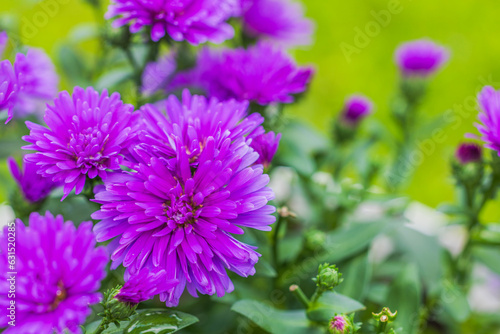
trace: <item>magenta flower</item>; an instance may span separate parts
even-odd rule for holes
[[[11,156],[7,161],[11,174],[17,183],[25,199],[30,202],[33,203],[40,201],[47,197],[53,189],[59,185],[50,179],[52,178],[44,177],[37,173],[38,167],[33,163],[24,161],[22,170]]]
[[[294,1],[286,0],[241,0],[242,4],[242,18],[244,30],[249,35],[261,39],[265,39],[284,46],[306,45],[311,43],[311,36],[314,29],[314,25],[312,21],[305,18],[301,4]]]
[[[216,50],[206,48],[200,53],[197,66],[193,70],[179,74],[181,79],[177,78],[173,81],[180,81],[193,87],[205,90],[208,94],[221,100],[235,99],[240,101],[247,100],[264,105],[277,102],[284,103],[290,103],[294,101],[293,95],[304,92],[313,74],[312,67],[298,67],[294,62],[284,51],[265,43],[258,43],[257,45],[247,48]]]
[[[12,65],[9,60],[5,60],[0,62],[0,112],[6,110],[8,115],[5,123],[7,123],[12,119],[13,115],[13,110],[15,102],[16,96],[18,93],[19,89],[17,76]]]
[[[245,227],[268,231],[275,218],[272,214],[276,208],[266,204],[275,196],[267,186],[270,178],[263,173],[262,165],[254,165],[259,155],[249,147],[246,137],[262,123],[262,116],[255,114],[242,119],[246,112],[247,103],[209,101],[200,96],[192,96],[185,90],[182,102],[172,95],[166,102],[167,116],[149,104],[141,109],[145,123],[139,136],[139,144],[132,150],[135,161],[128,164],[130,172],[110,174],[96,194],[96,202],[102,204],[100,210],[91,216],[100,221],[94,228],[99,241],[112,240],[109,246],[112,251],[113,269],[122,264],[131,275],[136,275],[143,268],[153,269],[157,268],[166,270],[168,280],[178,280],[179,284],[168,292],[160,294],[160,299],[170,306],[177,305],[185,287],[193,297],[199,293],[222,296],[233,289],[233,285],[227,274],[228,269],[243,277],[255,274],[254,266],[260,256],[253,247],[236,240],[231,234],[242,234]]]
[[[48,211],[44,217],[35,212],[30,215],[28,228],[18,219],[14,226],[4,228],[0,244],[0,269],[2,282],[0,286],[0,327],[9,327],[4,333],[36,333],[41,334],[62,333],[68,330],[72,333],[81,333],[80,325],[84,323],[86,318],[91,312],[89,305],[99,302],[101,296],[98,292],[101,280],[105,277],[105,267],[108,261],[108,255],[103,247],[95,248],[96,244],[91,222],[83,222],[76,228],[71,221],[65,222],[62,216],[55,217]],[[15,327],[8,326],[8,308],[12,299],[8,295],[11,272],[16,272],[15,285]],[[9,256],[8,232],[15,232],[16,240],[16,256],[15,267],[11,267]]]
[[[125,283],[115,298],[124,303],[133,304],[139,304],[139,303],[150,299],[157,295],[166,293],[177,285],[178,281],[176,280],[168,280],[166,271],[162,269],[155,269],[151,271],[147,268],[143,268],[135,275],[130,275],[127,271],[126,274],[127,278]]]
[[[76,86],[71,97],[68,92],[62,92],[54,101],[54,105],[48,105],[44,119],[49,128],[30,122],[26,122],[31,134],[22,138],[32,144],[23,147],[23,149],[36,151],[36,153],[27,154],[25,158],[27,162],[36,163],[42,176],[51,178],[55,182],[64,183],[64,193],[63,200],[74,188],[78,195],[83,189],[87,177],[93,179],[97,177],[105,178],[108,170],[119,170],[122,158],[122,152],[126,150],[129,144],[133,140],[138,123],[138,114],[133,114],[133,106],[125,104],[120,100],[120,95],[114,92],[110,97],[105,90],[101,95],[91,87],[84,89]]]
[[[330,320],[329,329],[330,333],[339,334],[345,333],[345,329],[346,330],[348,325],[346,320],[344,316],[340,315],[337,315]]]
[[[449,58],[449,53],[447,49],[437,44],[430,40],[422,39],[401,44],[397,49],[395,55],[397,64],[401,73],[405,76],[413,76],[426,77],[434,73],[442,67],[446,63]]]
[[[167,34],[175,41],[181,41],[185,40],[192,44],[196,45],[207,42],[220,43],[234,36],[234,29],[226,21],[231,17],[239,14],[239,7],[238,0],[192,0],[188,1],[168,0],[113,0],[105,16],[107,20],[117,17],[113,23],[113,27],[120,27],[130,23],[130,31],[134,34],[146,26],[151,27],[151,37],[152,41],[158,41]]]
[[[150,95],[154,94],[157,90],[165,89],[169,84],[176,70],[177,66],[175,58],[175,54],[170,54],[160,58],[157,62],[151,62],[147,64],[142,75],[142,93],[146,95]]]
[[[265,168],[269,167],[278,148],[281,137],[281,133],[276,135],[272,130],[271,132],[259,134],[253,138],[250,146],[259,154],[259,159],[255,162],[258,164],[263,164]]]
[[[478,118],[482,124],[474,124],[481,134],[480,139],[485,143],[484,147],[497,151],[500,157],[500,91],[496,91],[492,86],[486,86],[478,95],[478,100],[480,111]],[[471,135],[467,136],[474,138],[477,136]]]
[[[458,161],[462,164],[466,164],[472,162],[476,162],[480,161],[482,157],[482,153],[481,146],[475,143],[466,142],[459,145],[455,153],[455,155]]]
[[[19,94],[15,97],[14,114],[18,117],[22,117],[28,114],[37,113],[43,115],[43,111],[46,103],[53,99],[57,95],[58,89],[58,77],[53,64],[49,57],[41,49],[30,48],[26,55],[19,53],[16,56],[14,67],[19,80]]]
[[[353,95],[346,100],[343,111],[341,115],[341,121],[347,125],[352,126],[358,125],[360,121],[372,113],[373,109],[373,103],[366,97],[362,95]]]

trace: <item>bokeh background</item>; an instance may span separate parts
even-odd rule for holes
[[[393,59],[393,50],[402,42],[413,39],[428,37],[448,47],[452,53],[450,62],[432,81],[421,111],[426,117],[430,118],[447,113],[441,126],[446,132],[446,140],[435,147],[430,154],[424,154],[425,158],[405,191],[411,198],[433,207],[443,202],[452,201],[454,195],[449,169],[449,161],[457,144],[462,140],[466,132],[475,132],[473,125],[477,116],[475,97],[479,89],[487,84],[500,88],[500,44],[498,40],[500,3],[494,0],[474,1],[395,0],[339,1],[308,0],[303,2],[306,9],[306,15],[316,22],[315,43],[309,47],[293,51],[298,62],[303,64],[310,63],[316,66],[317,72],[310,91],[300,102],[288,108],[288,112],[294,117],[308,123],[327,136],[332,116],[339,111],[346,96],[358,92],[368,95],[376,104],[375,122],[390,122],[389,104],[397,84],[397,74]],[[96,14],[84,0],[0,0],[0,25],[18,26],[23,44],[44,48],[52,57],[57,64],[59,50],[62,44],[69,42],[85,26],[95,21]],[[0,202],[7,200],[8,188],[12,186],[4,161],[0,167]],[[485,210],[486,221],[500,221],[500,210],[496,210],[498,203],[491,203]],[[82,45],[88,52],[95,52],[99,46],[96,42],[88,41]],[[69,88],[63,79],[62,89]],[[382,150],[380,160],[384,159]]]

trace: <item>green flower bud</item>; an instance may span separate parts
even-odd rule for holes
[[[112,289],[111,289],[104,293],[104,298],[101,304],[104,310],[101,313],[97,314],[103,318],[103,322],[105,329],[111,323],[118,323],[121,321],[126,320],[135,313],[136,307],[137,309],[137,304],[123,303],[114,297],[120,292],[121,286],[118,286]]]
[[[319,289],[324,291],[331,290],[337,286],[343,281],[342,276],[335,265],[330,265],[326,263],[319,266],[318,271],[318,275],[313,280],[316,284]]]

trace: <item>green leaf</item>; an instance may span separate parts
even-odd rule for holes
[[[88,67],[80,53],[77,53],[74,49],[64,45],[59,49],[59,61],[62,71],[68,80],[70,85],[77,85],[83,87],[90,85],[88,78]]]
[[[477,246],[472,249],[473,257],[484,264],[497,274],[500,274],[500,250],[496,247],[491,247]]]
[[[468,319],[471,310],[466,296],[460,288],[450,282],[445,282],[441,297],[441,302],[443,307],[454,320],[461,323]]]
[[[344,281],[336,289],[336,291],[343,294],[351,297],[357,300],[363,300],[368,292],[368,288],[372,274],[371,266],[368,260],[368,253],[362,253],[344,265],[339,266],[340,269],[343,275]]]
[[[357,301],[347,296],[332,291],[328,291],[323,294],[313,306],[311,306],[307,312],[307,316],[312,320],[322,322],[327,321],[333,317],[336,313],[341,314],[339,313],[347,314],[365,309],[365,306]]]
[[[291,311],[279,310],[273,307],[257,301],[251,300],[240,300],[233,305],[231,309],[236,312],[249,319],[261,328],[272,334],[281,334],[285,333],[290,334],[318,334],[323,332],[318,328],[312,327],[312,325],[306,316],[305,310],[295,310]]]
[[[389,294],[385,306],[389,307],[392,312],[398,311],[398,315],[395,323],[395,327],[402,327],[403,329],[402,333],[409,334],[413,334],[418,332],[420,316],[421,292],[418,269],[417,265],[413,263],[408,263],[402,270],[390,286]]]
[[[129,68],[118,68],[105,73],[97,80],[96,85],[97,89],[105,89],[103,88],[109,89],[115,87],[128,79],[132,77],[133,74]]]
[[[165,309],[146,309],[144,310],[138,310],[137,315],[133,317],[129,324],[123,331],[124,334],[161,334],[174,333],[199,321],[195,316],[182,312]]]
[[[276,271],[270,263],[264,259],[261,258],[257,263],[255,266],[256,274],[256,276],[272,277],[276,277],[277,276],[277,272]]]
[[[126,328],[130,322],[131,321],[124,321],[120,322],[120,327],[116,327],[116,325],[112,323],[109,326],[106,330],[104,330],[103,334],[122,334],[124,330],[124,328]],[[93,322],[86,326],[86,333],[91,334],[95,332],[102,320],[98,320]]]

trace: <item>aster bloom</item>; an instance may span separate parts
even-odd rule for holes
[[[411,76],[426,77],[434,73],[442,67],[447,61],[449,57],[449,53],[447,49],[437,44],[430,40],[425,39],[421,39],[401,44],[397,49],[395,54],[396,62],[401,73],[405,76]]]
[[[373,109],[373,103],[366,97],[362,95],[353,95],[346,100],[343,111],[341,115],[341,120],[346,124],[352,126],[358,125],[360,121],[372,113]]]
[[[259,154],[259,158],[255,163],[263,164],[265,168],[269,167],[278,148],[281,137],[281,133],[276,135],[273,131],[267,133],[263,133],[254,137],[252,140],[251,147]]]
[[[177,65],[175,59],[175,54],[170,54],[160,58],[157,62],[151,62],[147,64],[142,75],[142,93],[146,95],[151,95],[157,91],[166,87],[167,87],[173,75],[176,70]]]
[[[231,17],[239,14],[239,7],[238,0],[113,0],[104,18],[109,19],[117,17],[113,23],[113,27],[120,27],[130,23],[130,31],[134,34],[146,26],[151,27],[151,37],[152,41],[158,41],[167,34],[175,41],[181,41],[185,40],[192,44],[196,45],[207,42],[220,43],[234,36],[234,29],[226,21]]]
[[[14,65],[15,71],[19,79],[18,85],[19,87],[19,94],[15,97],[14,114],[20,117],[37,112],[40,114],[43,112],[45,104],[51,100],[57,95],[59,78],[56,73],[55,68],[51,60],[43,50],[34,48],[30,48],[26,55],[22,53],[17,53]]]
[[[82,222],[77,229],[71,221],[65,222],[62,216],[55,217],[48,211],[44,217],[35,212],[30,215],[28,228],[18,219],[15,224],[16,244],[16,255],[15,270],[11,270],[8,258],[8,243],[7,236],[10,228],[5,227],[0,242],[0,266],[2,278],[0,286],[0,300],[1,310],[0,327],[7,327],[10,320],[7,316],[11,299],[8,298],[9,284],[7,280],[10,276],[7,272],[16,271],[16,308],[15,312],[16,320],[15,328],[10,326],[4,333],[35,333],[39,334],[64,333],[66,328],[72,333],[81,333],[80,326],[91,312],[89,305],[100,301],[101,296],[98,292],[100,282],[105,276],[105,269],[108,259],[105,249],[96,245],[91,222]]]
[[[329,329],[330,333],[336,334],[340,334],[344,333],[347,329],[348,325],[346,320],[345,317],[341,315],[337,315],[330,320]]]
[[[33,163],[24,161],[22,170],[18,165],[14,159],[11,156],[7,161],[11,174],[17,183],[25,199],[32,203],[35,203],[47,197],[54,188],[58,186],[58,184],[52,181],[51,178],[44,177],[37,173],[38,167]]]
[[[232,99],[253,101],[262,105],[278,102],[285,103],[290,103],[294,101],[293,94],[304,93],[313,73],[312,67],[298,67],[292,59],[282,50],[267,43],[261,42],[248,48],[216,50],[205,48],[199,55],[197,66],[189,72],[180,74],[184,81],[189,77],[192,81],[190,86],[203,89],[211,96],[224,100]]]
[[[68,92],[61,92],[54,101],[54,105],[48,105],[44,119],[49,128],[30,122],[25,122],[31,134],[22,138],[32,144],[23,147],[23,149],[37,151],[26,155],[26,161],[36,163],[42,176],[51,178],[55,182],[64,183],[64,193],[63,200],[74,188],[78,195],[84,188],[86,177],[93,179],[97,177],[105,178],[108,170],[118,170],[123,157],[121,153],[125,151],[135,135],[135,131],[139,124],[137,120],[139,114],[133,114],[133,105],[123,104],[118,93],[113,93],[110,97],[105,89],[101,95],[91,87],[84,89],[76,86],[71,97]]]
[[[311,38],[314,28],[313,22],[305,18],[303,9],[300,3],[288,0],[241,0],[242,4],[242,19],[244,31],[250,36],[261,39],[265,39],[278,44],[285,46],[306,45],[311,43]]]
[[[466,164],[472,162],[476,162],[480,161],[482,157],[482,153],[481,146],[475,143],[467,142],[459,145],[455,153],[455,156],[458,161],[462,164]]]
[[[132,304],[134,305],[152,298],[161,293],[165,293],[175,287],[178,281],[174,280],[167,280],[167,274],[165,270],[156,269],[151,272],[148,268],[144,268],[139,271],[137,275],[127,275],[128,279],[115,297],[115,298],[124,303]]]
[[[102,204],[100,210],[91,216],[100,221],[94,228],[98,242],[113,239],[108,246],[112,249],[113,269],[122,264],[131,275],[135,275],[143,268],[157,268],[166,270],[168,280],[178,280],[180,284],[166,293],[160,294],[160,300],[165,301],[167,306],[176,306],[186,286],[189,293],[196,297],[198,293],[222,296],[234,288],[227,274],[226,268],[244,277],[255,274],[254,266],[260,256],[253,247],[236,240],[231,234],[243,234],[241,226],[268,231],[275,218],[272,214],[276,208],[266,204],[275,196],[267,186],[270,178],[263,173],[263,166],[255,163],[259,155],[252,150],[246,137],[263,122],[262,116],[254,114],[244,118],[248,103],[232,101],[220,102],[215,99],[208,100],[201,96],[193,96],[184,90],[182,102],[172,95],[166,102],[166,115],[154,106],[147,105],[141,109],[144,121],[143,131],[139,136],[139,144],[131,150],[135,160],[128,164],[130,171],[109,175],[96,194],[95,202]]]
[[[478,116],[479,121],[483,124],[474,124],[481,134],[480,139],[485,143],[485,147],[496,151],[500,154],[500,91],[496,91],[492,86],[485,86],[478,95],[478,101],[480,109],[481,110]],[[469,136],[470,137],[476,137],[474,136]]]
[[[18,79],[10,61],[6,60],[0,62],[0,112],[6,110],[8,115],[5,123],[7,123],[12,119],[13,115],[13,110],[16,96],[19,90],[18,85]]]

